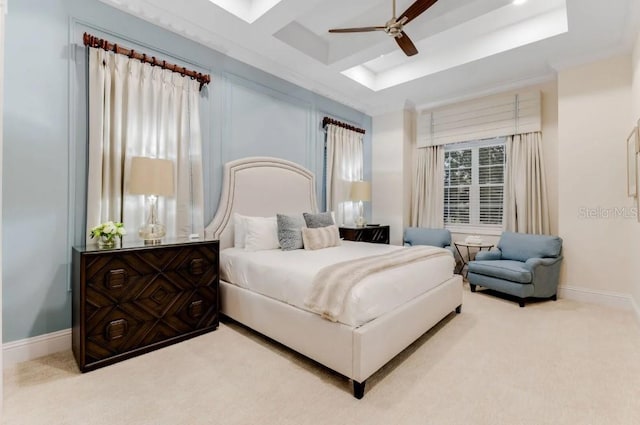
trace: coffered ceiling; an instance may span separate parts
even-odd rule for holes
[[[392,17],[392,0],[100,0],[284,79],[373,115],[401,108],[408,103],[424,107],[527,85],[554,78],[558,69],[630,50],[640,21],[640,0],[528,0],[515,5],[512,0],[441,0],[404,27],[420,53],[409,58],[400,50],[394,40],[382,31],[361,33],[329,34],[329,28],[382,26]],[[412,4],[414,0],[397,0],[398,15]]]

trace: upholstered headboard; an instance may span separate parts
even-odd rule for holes
[[[282,159],[267,157],[249,157],[225,163],[223,174],[223,185],[218,209],[211,223],[206,227],[205,232],[206,237],[219,239],[221,249],[233,246],[233,228],[232,213],[237,213],[249,216],[273,216],[278,213],[317,212],[317,206],[314,175],[308,170],[295,163]]]

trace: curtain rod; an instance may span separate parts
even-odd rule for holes
[[[97,48],[101,48],[107,51],[112,51],[117,54],[120,54],[134,58],[146,63],[166,69],[184,76],[188,76],[196,80],[200,83],[200,90],[211,81],[210,75],[187,69],[174,64],[169,63],[164,60],[161,61],[156,59],[155,56],[148,56],[144,54],[136,52],[132,49],[130,49],[120,46],[116,43],[111,43],[104,39],[99,38],[85,32],[83,36],[83,41],[85,46]]]
[[[335,125],[350,130],[360,133],[365,134],[366,130],[356,127],[350,125],[333,119],[328,117],[324,117],[322,123],[323,128],[325,127],[329,124]]]

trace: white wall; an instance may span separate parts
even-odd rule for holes
[[[637,261],[637,252],[631,245],[631,235],[637,231],[640,225],[631,214],[635,203],[626,194],[626,157],[625,140],[632,128],[629,108],[631,104],[631,67],[629,55],[625,55],[561,71],[558,76],[558,115],[559,153],[558,157],[559,233],[564,240],[563,251],[565,257],[560,285],[605,292],[627,294],[631,292],[631,280],[636,278],[631,265]],[[617,216],[613,214],[615,208],[622,212],[627,212],[629,216]],[[585,217],[585,207],[593,217]]]
[[[5,0],[0,0],[0,241],[2,241],[2,168],[3,158],[2,154],[3,150],[3,102],[4,63],[4,28],[5,24],[4,17],[7,5]],[[3,325],[2,320],[2,245],[0,242],[0,341],[2,341],[2,329]],[[2,415],[3,401],[3,364],[2,351],[0,348],[0,419]]]
[[[640,33],[639,33],[632,56],[632,88],[631,93],[632,97],[631,102],[631,120],[629,127],[640,124]],[[632,261],[634,267],[631,274],[631,291],[633,299],[635,303],[636,313],[640,316],[640,261]],[[632,242],[631,252],[640,253],[640,223],[631,234]]]
[[[3,148],[2,141],[2,135],[4,134],[2,105],[4,104],[4,15],[7,11],[7,4],[6,0],[0,0],[0,242],[2,241],[2,152]],[[0,342],[2,340],[2,243],[0,243]],[[2,417],[2,410],[4,395],[2,373],[3,368],[2,365],[2,350],[0,350],[0,420]]]
[[[411,144],[414,124],[412,119],[413,111],[401,111],[373,117],[372,130],[372,222],[381,224],[390,225],[390,244],[401,245],[403,230],[405,226],[405,202],[408,197],[406,193],[405,176],[406,169],[405,165]]]

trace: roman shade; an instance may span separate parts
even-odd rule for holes
[[[536,132],[541,131],[541,95],[539,91],[533,91],[519,94],[499,95],[440,108],[433,110],[426,110],[419,112],[417,122],[417,147],[434,146],[473,140],[478,140],[510,135]]]

